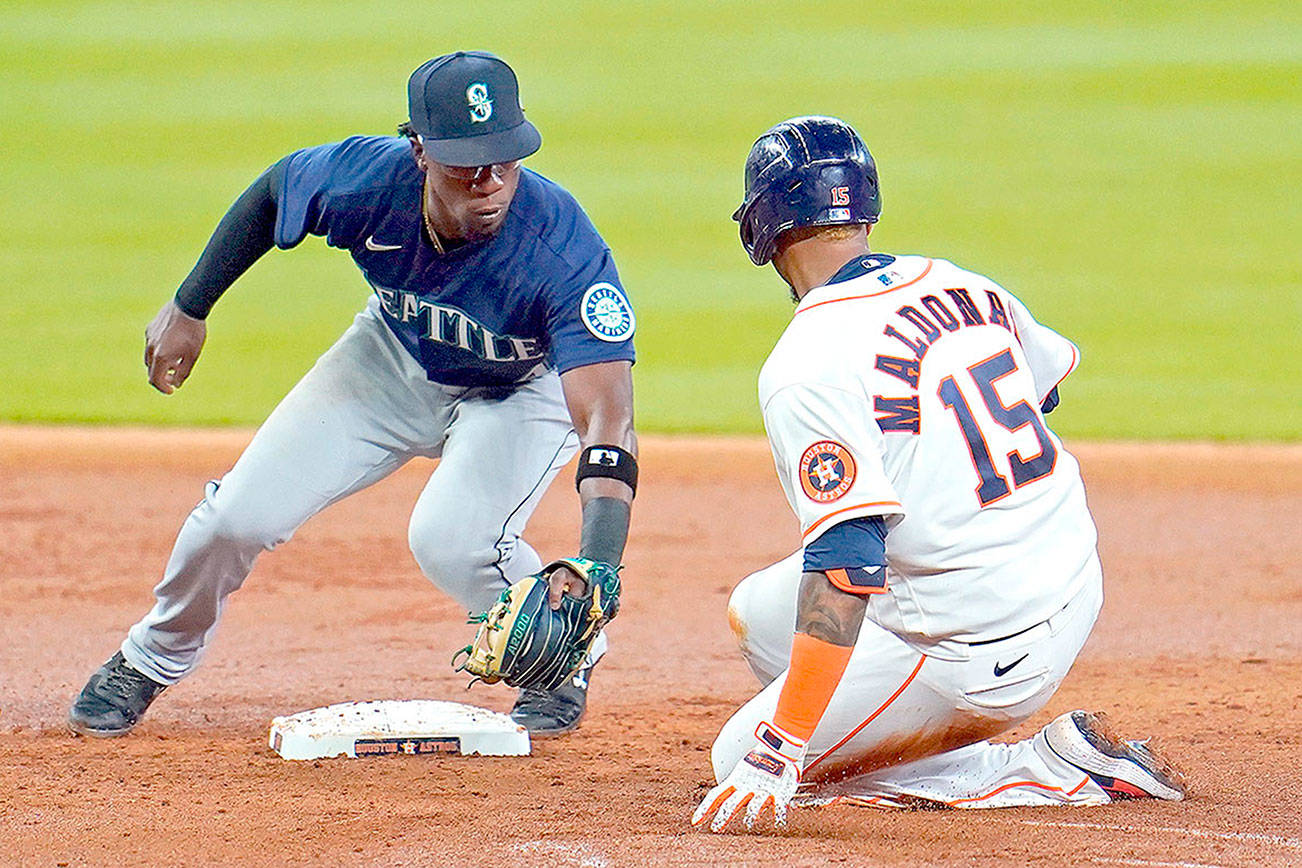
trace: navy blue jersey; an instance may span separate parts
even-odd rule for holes
[[[558,185],[530,170],[522,169],[518,189],[497,235],[438,254],[424,233],[421,201],[424,180],[405,137],[357,137],[291,154],[276,196],[278,208],[274,242],[282,249],[295,246],[308,234],[323,235],[330,246],[347,249],[379,298],[386,323],[433,381],[454,386],[506,385],[520,381],[548,366],[562,372],[593,363],[634,359],[632,339],[635,322],[609,249],[575,199]]]

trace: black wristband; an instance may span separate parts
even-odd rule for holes
[[[614,497],[598,497],[590,500],[584,505],[579,556],[617,566],[620,564],[627,538],[631,509],[629,503]]]
[[[638,474],[637,460],[631,453],[617,446],[609,445],[596,445],[586,448],[581,454],[576,474],[576,490],[584,479],[592,477],[611,478],[624,482],[636,493]]]

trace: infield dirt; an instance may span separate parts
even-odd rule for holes
[[[613,652],[595,673],[588,716],[577,734],[536,744],[533,757],[517,759],[398,757],[294,763],[267,749],[268,722],[276,715],[349,699],[440,697],[508,710],[513,692],[483,685],[469,692],[447,661],[471,634],[459,609],[422,579],[406,547],[407,514],[432,465],[421,461],[311,520],[289,544],[264,556],[230,608],[201,669],[162,696],[134,735],[106,742],[72,737],[62,723],[73,694],[143,612],[184,514],[238,454],[250,433],[0,427],[0,863],[43,865],[119,864],[638,865],[720,864],[1051,865],[1302,865],[1302,491],[1302,446],[1068,445],[1082,461],[1105,568],[1107,603],[1090,642],[1054,701],[1008,737],[1025,736],[1062,711],[1077,707],[1106,710],[1128,735],[1155,735],[1192,781],[1185,803],[924,813],[844,807],[795,811],[785,834],[713,836],[691,830],[686,820],[709,782],[708,746],[727,716],[757,689],[726,628],[725,599],[737,579],[795,549],[799,538],[761,440],[645,438],[621,616],[610,628]],[[563,471],[527,534],[545,556],[569,553],[576,545],[577,503]]]

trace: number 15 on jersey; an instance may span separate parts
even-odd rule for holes
[[[948,376],[941,380],[937,391],[942,404],[952,411],[964,438],[980,483],[975,490],[982,507],[995,503],[1010,494],[1013,488],[1020,488],[1052,474],[1056,462],[1057,451],[1038,413],[1025,399],[1006,407],[996,391],[995,382],[1019,369],[1010,350],[1006,349],[967,368],[966,375]],[[990,444],[1008,443],[1012,433],[1031,427],[1038,441],[1039,452],[1028,457],[1013,449],[1006,452],[1012,482],[997,470],[992,457]],[[994,425],[983,430],[963,392],[965,388],[970,392],[974,386]]]

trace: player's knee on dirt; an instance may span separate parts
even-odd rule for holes
[[[786,668],[785,662],[778,659],[772,649],[766,648],[762,638],[758,638],[758,644],[751,639],[757,618],[764,619],[765,615],[758,574],[752,574],[740,582],[733,590],[730,596],[727,611],[729,627],[744,658],[758,679],[766,684]]]
[[[764,619],[764,602],[755,598],[759,596],[760,577],[760,573],[752,573],[737,583],[728,599],[728,629],[732,630],[733,638],[737,640],[737,646],[748,659],[751,655],[750,635],[757,619]]]
[[[755,574],[751,574],[741,581],[732,591],[728,601],[727,614],[729,627],[743,654],[747,654],[747,638],[749,634],[750,619],[753,615],[754,605],[752,600]]]
[[[798,563],[789,558],[747,576],[733,589],[728,606],[728,624],[746,661],[761,683],[767,684],[787,668],[795,620],[795,598],[800,572]]]

